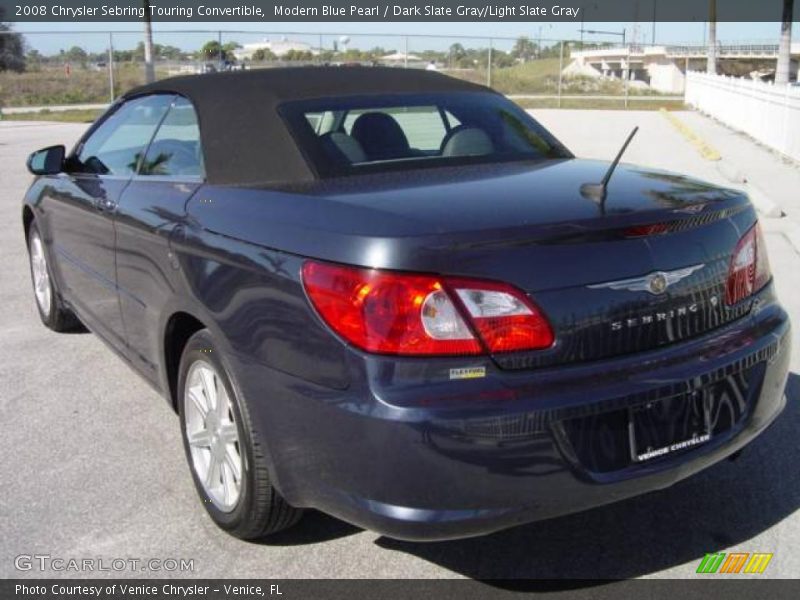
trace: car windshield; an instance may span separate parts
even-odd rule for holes
[[[368,171],[407,169],[429,166],[487,163],[569,157],[569,152],[539,124],[515,104],[497,94],[468,92],[410,95],[348,97],[287,103],[280,109],[302,150],[322,176],[333,176]]]

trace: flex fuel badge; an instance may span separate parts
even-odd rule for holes
[[[449,377],[451,380],[458,379],[467,379],[482,378],[486,376],[486,368],[481,366],[482,367],[452,368],[449,372]]]

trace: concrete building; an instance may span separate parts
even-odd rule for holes
[[[318,50],[314,48],[309,44],[303,42],[291,41],[284,37],[277,40],[273,40],[265,39],[259,42],[245,44],[240,48],[235,50],[234,54],[237,60],[251,60],[256,51],[263,49],[271,51],[276,57],[281,58],[291,51],[299,51],[310,52],[315,55],[318,54]]]

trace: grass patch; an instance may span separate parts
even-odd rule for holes
[[[559,58],[550,58],[531,61],[504,68],[494,68],[492,72],[492,87],[503,94],[526,93],[546,93],[557,91],[558,84],[559,64]],[[455,69],[442,71],[446,74],[478,84],[487,85],[487,69]]]
[[[559,58],[545,58],[522,63],[509,67],[493,69],[491,87],[504,94],[557,94],[559,86]],[[611,95],[624,96],[626,86],[622,80],[605,79],[582,76],[571,76],[561,78],[562,95]],[[471,69],[469,70],[445,70],[446,74],[486,86],[488,74],[485,69]],[[629,96],[658,96],[663,94],[647,88],[630,86],[628,92]]]
[[[21,73],[0,72],[0,102],[5,106],[30,106],[91,103],[104,103],[110,101],[108,71],[75,67],[68,77],[63,69],[50,67]],[[144,83],[143,70],[133,65],[121,64],[115,71],[115,87],[118,93]]]
[[[60,122],[83,123],[90,123],[97,119],[103,112],[102,110],[75,110],[55,111],[43,110],[43,111],[23,113],[5,114],[2,115],[2,120],[15,121],[45,121]]]
[[[74,66],[68,76],[63,68],[49,66],[18,73],[7,71],[0,71],[0,106],[35,106],[106,103],[110,101],[108,69]],[[142,64],[128,63],[117,63],[114,70],[115,98],[131,89],[144,83],[144,72]],[[169,74],[162,69],[156,69],[157,80],[165,77]]]

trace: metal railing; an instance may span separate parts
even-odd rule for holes
[[[644,54],[650,49],[664,49],[668,55],[680,57],[690,56],[695,57],[706,57],[708,52],[708,46],[703,44],[596,44],[591,45],[585,45],[579,50],[586,52],[616,52],[628,54]],[[778,43],[728,43],[718,42],[716,46],[717,50],[717,56],[746,57],[750,56],[769,57],[777,57],[779,49]],[[800,46],[794,45],[792,54],[800,54]]]

